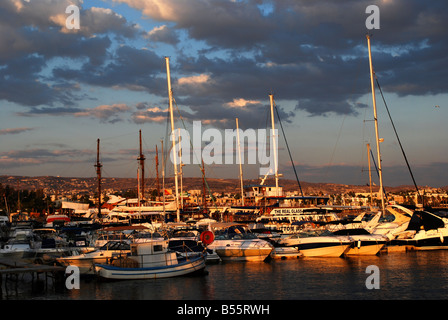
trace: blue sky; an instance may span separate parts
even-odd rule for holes
[[[378,1],[233,0],[3,0],[0,4],[0,175],[95,177],[96,140],[101,139],[101,159],[105,177],[135,177],[137,172],[138,132],[142,130],[147,170],[150,177],[155,177],[155,145],[160,151],[162,138],[167,148],[167,83],[164,57],[169,56],[174,97],[187,129],[191,129],[193,121],[201,121],[203,128],[234,129],[237,116],[242,129],[264,129],[269,122],[269,92],[274,95],[299,177],[301,181],[363,184],[368,183],[366,143],[375,147],[366,36],[366,7],[373,4],[380,8],[380,30],[371,30],[374,68],[418,185],[448,186],[448,127],[447,45],[448,9],[445,1],[390,0]],[[377,100],[385,185],[413,184],[378,90]],[[238,178],[239,171],[236,165],[211,165],[206,166],[207,176],[215,178]],[[279,168],[284,177],[295,179],[283,137],[279,137]],[[66,8],[72,4],[80,8],[80,29],[68,30],[65,25],[67,17]],[[245,179],[258,179],[259,165],[245,165],[243,170]],[[201,176],[197,166],[189,165],[184,168],[186,176]],[[176,118],[176,127],[182,127],[183,123]],[[173,175],[170,163],[167,175]]]

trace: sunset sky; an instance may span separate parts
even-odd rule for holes
[[[0,5],[0,175],[95,177],[97,138],[101,140],[101,159],[104,177],[136,177],[138,165],[139,133],[141,129],[148,177],[155,177],[155,146],[169,148],[168,98],[165,57],[170,57],[171,80],[175,102],[176,128],[192,129],[193,121],[200,121],[203,129],[235,129],[236,117],[242,130],[270,128],[269,93],[273,94],[300,181],[352,184],[368,184],[367,142],[376,153],[366,33],[370,32],[374,68],[400,139],[418,185],[448,186],[448,5],[447,1],[393,0],[313,0],[1,0]],[[385,186],[412,185],[411,179],[381,96],[378,90],[376,94],[383,169]],[[279,172],[289,179],[295,178],[283,135],[279,131]],[[239,178],[238,165],[206,165],[206,175],[211,178]],[[369,16],[365,9],[370,5],[377,5],[380,11],[380,29],[367,30],[365,21]],[[67,29],[66,21],[72,14],[65,11],[70,4],[80,8],[79,29]],[[259,164],[243,166],[245,179],[258,179]],[[186,165],[185,176],[202,176],[197,165]],[[174,175],[170,161],[167,165],[167,176]]]

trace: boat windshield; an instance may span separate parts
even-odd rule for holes
[[[130,250],[130,245],[124,242],[116,241],[110,241],[108,242],[99,249],[101,250]]]
[[[243,226],[237,225],[233,226],[231,226],[223,230],[216,230],[215,233],[215,240],[231,239],[235,240],[244,239],[256,239],[257,237],[256,235],[250,232],[246,231]]]

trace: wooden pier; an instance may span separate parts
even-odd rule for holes
[[[39,280],[39,275],[43,274],[45,282],[45,288],[48,288],[48,279],[52,277],[54,285],[58,280],[64,279],[65,267],[29,263],[13,260],[8,259],[0,258],[0,297],[2,296],[3,292],[2,288],[3,284],[3,279],[5,276],[5,283],[10,280],[14,281],[16,286],[19,279],[19,275],[24,274],[31,274],[31,283],[34,284],[34,280]]]

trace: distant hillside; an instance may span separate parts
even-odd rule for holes
[[[65,193],[69,192],[84,193],[89,193],[97,191],[97,179],[93,177],[88,178],[43,176],[39,177],[13,176],[0,176],[0,182],[4,187],[9,186],[15,189],[42,190],[46,193]],[[301,182],[301,187],[304,194],[336,194],[352,192],[369,192],[369,186],[350,185],[329,183],[317,183]],[[137,182],[136,178],[102,178],[102,190],[106,191],[122,191],[137,188]],[[223,179],[209,178],[207,181],[208,186],[212,192],[223,192],[238,193],[240,188],[240,181],[237,179]],[[186,190],[198,189],[202,190],[203,186],[202,178],[183,178],[183,189]],[[280,185],[287,191],[299,191],[299,187],[297,182],[293,180],[280,179]],[[397,192],[403,190],[415,190],[414,186],[385,187],[387,192]],[[156,189],[157,185],[156,179],[152,178],[147,180],[145,185],[148,190]],[[174,178],[166,178],[165,181],[166,188],[174,188]],[[245,180],[244,185],[259,184],[259,180]],[[274,180],[266,180],[265,185],[274,185]],[[442,189],[448,190],[448,186]],[[162,183],[160,178],[160,189]]]

